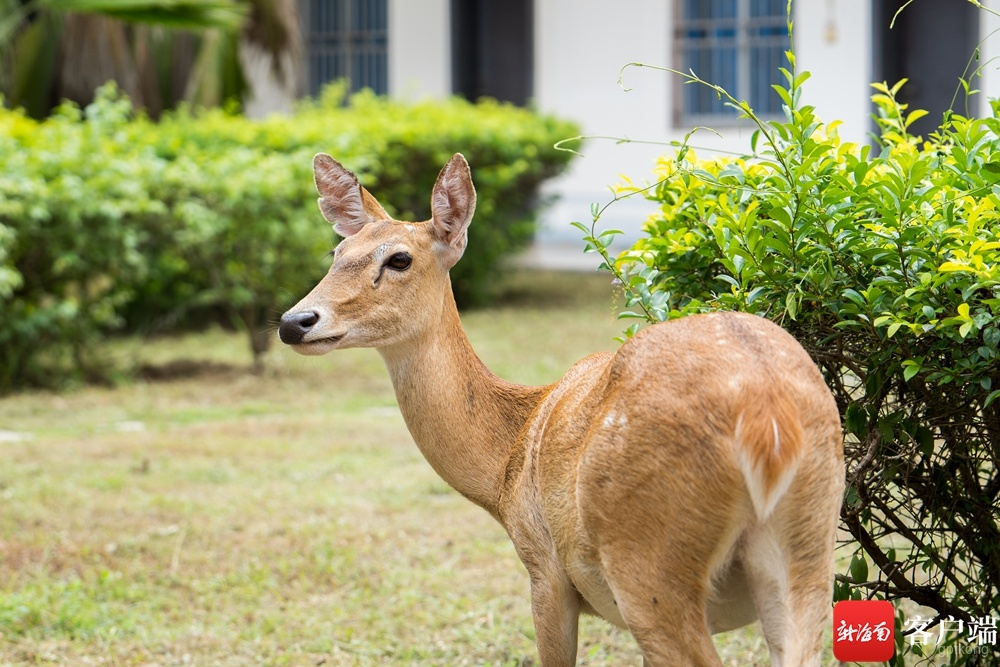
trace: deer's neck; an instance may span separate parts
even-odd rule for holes
[[[513,447],[517,446],[518,434],[548,388],[523,386],[504,381],[491,373],[475,354],[462,327],[449,283],[444,297],[439,325],[422,338],[380,350],[390,374],[400,408],[412,436],[425,457],[438,474],[456,490],[498,518],[497,502]]]

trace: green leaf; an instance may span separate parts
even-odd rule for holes
[[[991,161],[983,164],[981,169],[992,177],[992,182],[997,182],[1000,178],[1000,161]]]
[[[928,457],[933,454],[934,446],[934,439],[933,432],[928,428],[924,427],[920,427],[917,431],[915,439],[918,444],[921,453],[924,457]],[[894,552],[890,560],[895,560]]]
[[[862,501],[858,493],[857,488],[853,485],[848,485],[845,491],[845,496],[844,501],[847,506],[853,508],[859,507],[861,505]]]
[[[859,407],[857,403],[852,402],[848,406],[845,413],[845,425],[848,432],[854,434],[860,438],[864,437],[867,427],[867,416],[863,410]]]
[[[766,293],[767,289],[765,286],[758,286],[753,289],[748,293],[746,297],[746,301],[747,305],[751,305],[761,296]]]
[[[696,169],[691,171],[692,176],[708,184],[715,184],[719,182],[715,175],[703,169]]]
[[[1000,390],[993,390],[987,397],[984,402],[984,408],[989,407],[1000,395]]]
[[[796,316],[798,311],[798,300],[795,292],[790,292],[786,294],[785,305],[785,309],[789,316],[793,321],[796,320]]]
[[[1000,329],[996,326],[988,326],[983,331],[983,340],[986,345],[993,349],[996,349],[1000,343]]]
[[[868,172],[869,168],[869,163],[866,161],[859,161],[852,170],[852,173],[857,184],[862,184],[864,179]]]
[[[720,172],[718,178],[720,180],[727,178],[733,178],[741,185],[745,183],[745,176],[742,168],[737,163],[728,163]]]
[[[908,127],[914,123],[917,120],[925,116],[929,113],[927,110],[921,109],[916,109],[907,115],[906,119],[903,126]]]
[[[788,89],[780,85],[776,84],[772,84],[772,88],[778,95],[782,101],[786,106],[791,107],[792,105],[792,99]]]
[[[842,292],[844,297],[863,308],[867,308],[867,303],[864,297],[854,289],[848,288]]]
[[[866,560],[861,553],[857,553],[852,559],[849,568],[850,573],[852,578],[855,583],[863,583],[868,581],[869,570]]]
[[[616,229],[610,229],[602,232],[597,237],[599,241],[606,245],[610,244],[614,239],[614,237],[624,234],[624,232],[620,230]]]

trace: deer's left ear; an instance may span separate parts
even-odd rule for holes
[[[320,197],[318,201],[320,209],[325,219],[334,225],[334,229],[339,235],[346,237],[357,233],[364,225],[377,220],[383,220],[391,218],[376,199],[361,186],[356,176],[327,154],[322,153],[315,155],[313,163],[315,183]]]
[[[467,230],[475,211],[476,203],[476,193],[473,185],[469,166],[465,158],[457,152],[440,172],[433,190],[431,200],[432,223],[435,236],[442,245],[445,255],[445,262],[449,268],[459,260],[464,252],[467,242]]]

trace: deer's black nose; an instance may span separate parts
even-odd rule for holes
[[[278,332],[280,340],[284,343],[291,345],[300,344],[305,336],[320,320],[320,316],[318,312],[311,310],[305,310],[307,311],[287,312],[282,316]]]

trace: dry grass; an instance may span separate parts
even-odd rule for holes
[[[241,336],[212,331],[176,339],[118,343],[116,353],[160,368],[179,359],[197,362],[169,368],[208,368],[208,372],[169,381],[139,382],[116,388],[86,388],[60,395],[26,394],[0,399],[0,665],[533,665],[535,656],[526,576],[503,530],[482,512],[448,489],[423,461],[405,429],[379,357],[371,350],[351,350],[312,360],[275,350],[262,377],[241,371],[250,363]],[[506,378],[531,384],[552,381],[584,353],[615,346],[611,339],[622,327],[614,318],[605,277],[521,275],[512,284],[505,306],[464,316],[470,337],[487,364]],[[591,618],[581,627],[581,666],[640,665],[633,639]],[[764,645],[754,629],[718,639],[727,665],[766,665]]]

